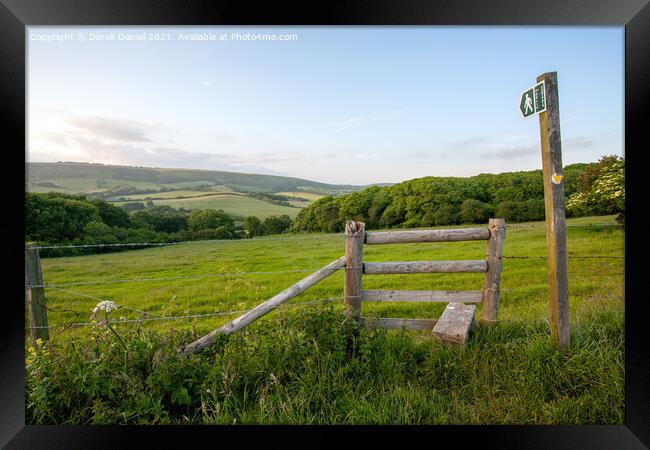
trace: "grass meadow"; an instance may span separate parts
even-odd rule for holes
[[[221,209],[231,215],[243,217],[254,215],[261,219],[264,219],[270,216],[279,216],[285,214],[293,218],[300,212],[300,208],[283,206],[243,195],[234,193],[232,194],[224,193],[208,194],[204,192],[196,192],[203,195],[187,198],[156,198],[152,195],[140,196],[142,198],[147,197],[151,197],[154,205],[168,205],[174,208],[197,209]],[[174,192],[169,192],[165,194],[170,197]],[[122,202],[114,202],[117,206]]]
[[[569,296],[572,340],[570,353],[562,354],[550,343],[545,230],[542,222],[507,228],[497,325],[477,325],[464,350],[435,341],[427,331],[363,330],[356,342],[357,356],[348,362],[345,357],[348,334],[342,317],[343,270],[338,272],[278,309],[240,332],[219,339],[216,345],[192,355],[175,356],[175,349],[233,319],[237,314],[170,320],[148,320],[112,325],[112,330],[97,326],[59,327],[74,322],[87,322],[98,300],[112,300],[123,307],[109,314],[112,319],[139,319],[146,310],[147,319],[248,310],[345,253],[342,234],[268,236],[241,241],[208,241],[88,256],[42,259],[46,293],[51,344],[34,350],[26,336],[26,424],[110,424],[114,423],[201,424],[622,424],[624,420],[624,233],[612,216],[568,219]],[[486,251],[486,241],[451,243],[400,244],[364,247],[364,262],[451,259],[483,259]],[[483,274],[422,274],[414,275],[363,275],[363,288],[481,290]],[[446,304],[363,304],[364,317],[438,318]]]

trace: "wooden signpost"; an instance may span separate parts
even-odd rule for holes
[[[562,350],[568,350],[570,345],[570,335],[568,305],[568,284],[564,190],[564,182],[561,149],[561,143],[557,76],[557,72],[548,72],[537,76],[537,85],[522,94],[519,107],[524,117],[539,113],[545,208],[550,299],[551,329],[552,339],[557,342]]]

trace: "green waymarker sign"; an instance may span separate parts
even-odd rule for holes
[[[524,92],[521,97],[519,108],[524,118],[537,113],[540,113],[546,110],[546,103],[544,82],[540,82],[533,87]]]

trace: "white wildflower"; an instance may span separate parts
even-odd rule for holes
[[[106,300],[108,301],[103,301],[97,304],[95,308],[93,310],[93,315],[100,311],[104,311],[107,313],[117,309],[119,307],[112,301],[110,301]]]

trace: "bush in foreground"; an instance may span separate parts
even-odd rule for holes
[[[607,308],[595,312],[588,325],[574,327],[570,356],[561,354],[549,344],[547,322],[501,322],[487,329],[479,325],[464,351],[431,340],[428,335],[402,331],[365,330],[358,336],[358,356],[346,363],[346,335],[341,314],[328,305],[319,308],[282,311],[244,331],[220,339],[214,346],[195,354],[175,358],[175,347],[194,338],[188,333],[171,332],[164,335],[137,327],[117,328],[118,336],[103,328],[95,328],[89,340],[28,350],[26,365],[26,424],[225,424],[256,423],[279,424],[446,424],[450,423],[467,424],[623,424],[623,314]]]

